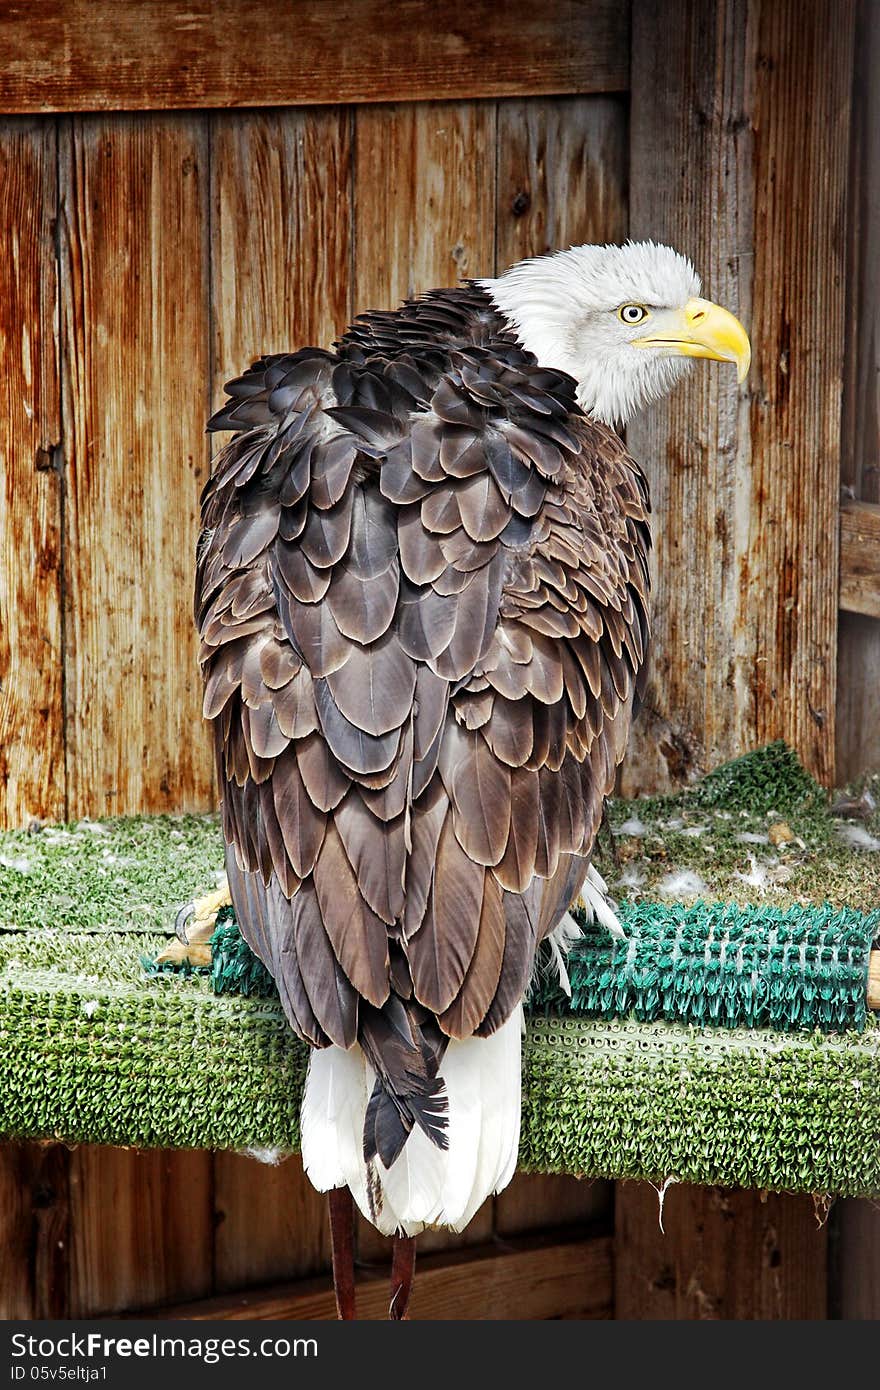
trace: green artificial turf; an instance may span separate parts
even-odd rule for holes
[[[34,829],[0,833],[0,929],[63,928],[70,930],[156,931],[170,929],[177,906],[214,888],[223,866],[223,850],[217,815],[150,816],[95,821],[86,819],[69,825],[36,825]]]
[[[880,1194],[880,1031],[872,1020],[862,1034],[777,1033],[767,1029],[696,1028],[660,1022],[532,1017],[524,1049],[522,1165],[526,1170],[703,1182],[862,1196]],[[288,1029],[276,999],[214,994],[206,975],[145,974],[127,934],[61,933],[50,931],[0,935],[0,1132],[7,1137],[146,1146],[295,1150],[299,1144],[298,1114],[308,1053]],[[155,950],[161,939],[152,935],[139,944]]]
[[[880,905],[880,809],[864,819],[849,822],[831,814],[829,798],[805,771],[792,751],[780,741],[729,763],[674,795],[608,802],[608,832],[601,834],[594,859],[613,896],[621,902],[695,902],[699,900],[770,904],[781,907],[813,903],[870,910]],[[770,829],[785,824],[795,838],[778,846],[771,842]],[[873,778],[874,801],[880,802],[880,778]]]
[[[570,960],[575,1006],[597,1017],[574,1016],[545,979],[529,1027],[524,1054],[522,1165],[528,1169],[863,1195],[880,1194],[880,1029],[863,1010],[863,980],[880,897],[880,828],[875,813],[851,825],[855,843],[846,843],[824,796],[783,746],[773,744],[675,796],[611,804],[602,865],[630,936],[623,947],[591,932]],[[90,823],[0,835],[0,1133],[8,1137],[150,1146],[295,1149],[307,1053],[290,1032],[264,970],[242,943],[230,910],[218,919],[212,971],[145,969],[169,940],[178,906],[213,888],[224,857],[215,817],[165,817]],[[772,846],[767,831],[784,820],[795,839]]]

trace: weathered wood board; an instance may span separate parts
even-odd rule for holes
[[[526,0],[448,0],[441,10],[430,0],[408,0],[391,15],[382,0],[349,0],[345,7],[309,0],[287,0],[283,6],[268,6],[253,0],[191,0],[184,8],[173,0],[40,0],[39,5],[5,5],[0,12],[0,38],[4,59],[0,74],[0,111],[87,111],[292,105],[626,90],[629,78],[629,9],[618,0],[561,0],[549,5],[535,5]]]
[[[875,0],[858,0],[858,9],[853,82],[852,138],[849,171],[847,342],[841,482],[844,495],[880,504],[880,83],[876,80],[880,67],[880,7]]]
[[[57,273],[52,240],[56,213],[56,129],[49,120],[0,121],[0,378],[0,824],[27,824],[31,818],[64,818],[66,786],[63,734],[61,527],[63,485],[59,449],[61,435],[59,373],[56,330]]]
[[[409,1316],[412,1320],[543,1319],[608,1319],[612,1314],[612,1289],[611,1240],[603,1235],[556,1241],[541,1237],[508,1242],[500,1249],[494,1246],[428,1255],[419,1261]],[[332,1291],[323,1279],[171,1307],[158,1313],[161,1317],[201,1320],[334,1320],[336,1313]],[[387,1266],[369,1269],[357,1282],[358,1316],[362,1319],[387,1319],[389,1272]]]
[[[503,101],[498,105],[498,134],[496,236],[496,269],[498,273],[517,260],[584,243],[619,242],[625,240],[628,226],[627,187],[628,160],[626,103],[620,98],[569,97]]]
[[[62,1145],[40,1145],[8,1141],[0,1146],[0,1198],[2,1257],[0,1261],[0,1310],[4,1319],[62,1318],[69,1316],[70,1290],[70,1256],[69,1151]]]
[[[299,1155],[278,1162],[264,1154],[265,1162],[244,1154],[216,1153],[213,1158],[214,1275],[213,1288],[217,1293],[311,1275],[329,1269],[331,1256],[326,1198],[317,1192],[305,1177]]]
[[[88,1317],[168,1300],[202,1297],[213,1289],[213,1216],[210,1154],[202,1151],[144,1151],[80,1145],[70,1156],[69,1191],[69,1311],[58,1311],[55,1316]]]
[[[60,168],[61,311],[64,396],[63,442],[66,489],[64,524],[66,612],[65,672],[67,717],[68,811],[73,816],[201,808],[212,800],[212,762],[201,719],[201,695],[189,598],[196,545],[198,496],[209,462],[204,426],[208,406],[209,354],[206,131],[204,118],[171,116],[75,118],[63,125]]]
[[[315,110],[278,110],[212,114],[209,124],[211,171],[211,275],[212,405],[221,404],[223,384],[264,353],[289,351],[307,343],[328,347],[350,318],[351,206],[351,112],[338,108]]]
[[[355,112],[354,245],[354,311],[395,306],[404,299],[433,287],[454,285],[463,277],[492,273],[494,264],[496,113],[495,102],[443,103],[362,107]]]
[[[615,1318],[627,1320],[821,1320],[827,1318],[827,1215],[809,1197],[669,1185],[661,1209],[658,1191],[648,1183],[617,1184],[615,1239]]]
[[[632,423],[627,440],[650,473],[656,522],[653,672],[642,725],[635,733],[625,780],[629,790],[667,785],[778,736],[789,741],[821,781],[833,780],[841,395],[845,343],[846,185],[854,30],[854,3],[688,0],[636,0],[633,12],[630,231],[668,241],[691,256],[704,277],[704,290],[744,319],[753,341],[753,372],[740,390],[730,371],[705,363],[668,399]]]

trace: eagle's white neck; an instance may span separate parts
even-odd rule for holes
[[[581,366],[577,346],[569,270],[560,255],[518,263],[500,277],[483,279],[478,282],[509,321],[524,347],[544,365],[564,370],[579,380],[577,369]]]
[[[660,287],[647,302],[684,303],[688,296],[699,291],[699,282],[689,262],[667,248],[645,243],[620,247],[583,246],[515,264],[502,276],[478,281],[510,323],[523,346],[543,365],[563,370],[577,380],[577,400],[586,413],[610,425],[624,424],[643,405],[666,394],[690,367],[686,357],[662,357],[633,348],[615,313],[620,303],[645,301],[645,280]]]

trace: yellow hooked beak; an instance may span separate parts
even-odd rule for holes
[[[740,321],[727,310],[712,302],[701,298],[691,298],[682,310],[665,311],[656,315],[655,332],[632,340],[635,347],[666,349],[665,355],[679,355],[736,363],[739,383],[743,382],[749,370],[751,355],[749,339]]]

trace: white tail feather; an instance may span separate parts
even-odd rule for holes
[[[440,1150],[416,1127],[410,1135],[399,1158],[388,1171],[378,1160],[367,1166],[363,1158],[363,1121],[375,1077],[358,1046],[348,1051],[332,1047],[312,1053],[302,1108],[302,1155],[306,1173],[318,1191],[347,1185],[364,1215],[385,1234],[416,1234],[426,1226],[439,1225],[461,1230],[488,1196],[506,1186],[515,1171],[520,1132],[522,1008],[518,1008],[507,1022],[490,1037],[450,1041],[440,1069],[448,1093],[448,1149]]]
[[[364,1119],[370,1092],[363,1055],[359,1047],[346,1051],[336,1046],[311,1052],[301,1115],[301,1151],[306,1175],[320,1192],[343,1186],[349,1186],[361,1209],[368,1202],[365,1167],[362,1156]]]

